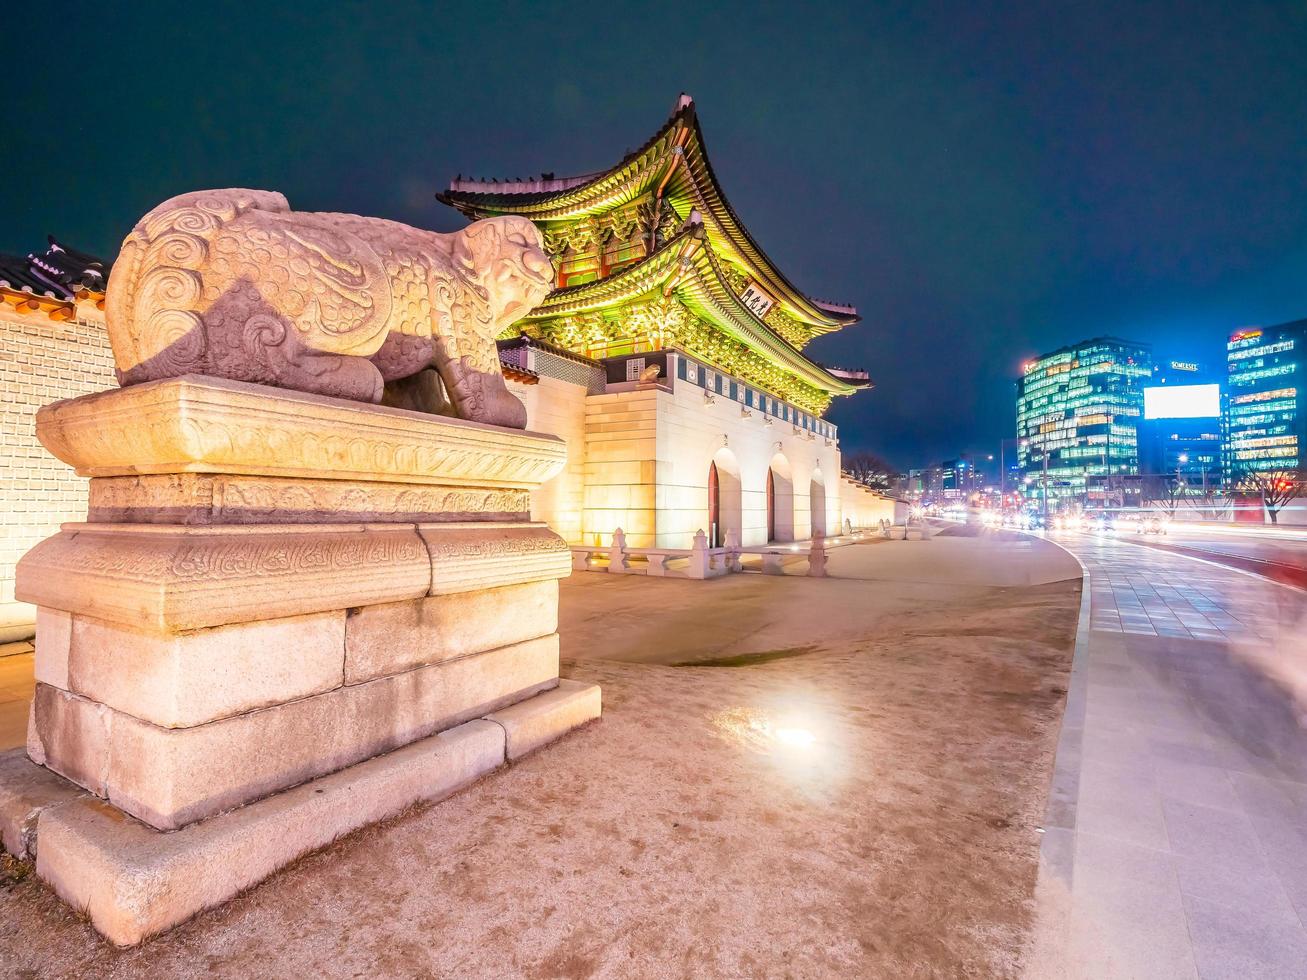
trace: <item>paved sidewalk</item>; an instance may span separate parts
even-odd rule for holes
[[[1057,539],[1082,560],[1090,575],[1090,593],[1077,649],[1046,824],[1039,889],[1041,924],[1031,975],[1236,978],[1307,976],[1307,734],[1297,722],[1293,702],[1254,665],[1307,657],[1301,622],[1307,614],[1307,595],[1249,575],[1116,539],[1071,535]]]

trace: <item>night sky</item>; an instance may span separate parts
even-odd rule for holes
[[[464,222],[432,198],[454,173],[501,177],[589,172],[612,164],[659,128],[682,89],[695,97],[714,167],[739,215],[792,281],[809,294],[857,304],[864,321],[809,348],[826,363],[869,368],[878,386],[832,408],[845,449],[876,449],[904,468],[966,451],[991,452],[1013,429],[1013,380],[1025,356],[1105,333],[1152,342],[1161,354],[1213,362],[1232,327],[1307,317],[1307,3],[1024,3],[680,4],[305,4],[299,14],[275,8],[136,3],[23,5],[6,13],[6,135],[0,156],[6,214],[0,250],[22,253],[42,246],[47,232],[85,250],[111,257],[135,219],[167,196],[204,187],[243,186],[282,190],[297,209],[355,211],[447,231]]]

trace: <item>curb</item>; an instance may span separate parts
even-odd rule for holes
[[[1067,686],[1067,696],[1057,742],[1043,823],[1038,876],[1055,875],[1070,890],[1074,869],[1074,839],[1080,775],[1080,752],[1085,719],[1091,596],[1091,573],[1082,559],[1063,545],[1045,534],[1023,532],[1054,545],[1075,560],[1081,571],[1081,593],[1074,648]]]

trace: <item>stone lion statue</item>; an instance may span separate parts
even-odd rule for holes
[[[441,235],[387,220],[345,214],[293,212],[281,193],[225,188],[170,198],[143,217],[126,239],[107,286],[105,318],[121,386],[193,373],[445,414],[507,427],[525,428],[527,413],[503,381],[494,339],[507,326],[533,308],[552,287],[552,268],[534,224],[522,217],[499,217],[476,222],[460,232]]]

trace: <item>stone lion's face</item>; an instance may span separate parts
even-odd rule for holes
[[[539,231],[529,219],[517,216],[502,216],[475,222],[464,231],[470,267],[475,271],[475,278],[486,292],[492,315],[498,328],[505,327],[528,313],[544,299],[553,287],[553,267],[545,252]]]

